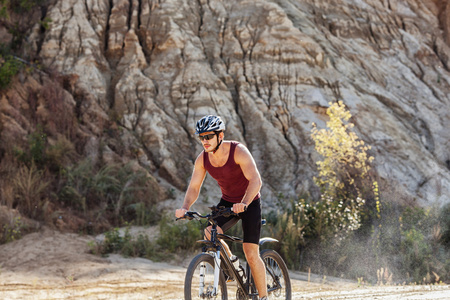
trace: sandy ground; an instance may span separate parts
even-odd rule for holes
[[[95,238],[58,232],[50,229],[45,229],[40,232],[30,234],[17,241],[0,246],[0,299],[30,299],[34,300],[69,299],[183,299],[183,283],[186,269],[191,257],[186,257],[179,262],[170,264],[153,262],[149,260],[138,258],[127,259],[117,255],[112,255],[107,258],[102,258],[88,253],[88,242]],[[313,275],[308,278],[308,274],[297,272],[291,272],[293,291],[293,299],[450,299],[450,285],[422,286],[394,286],[358,287],[356,282]],[[233,290],[233,283],[229,288]]]

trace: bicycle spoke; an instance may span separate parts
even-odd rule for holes
[[[267,261],[267,275],[266,273],[267,283],[270,290],[274,290],[274,294],[277,298],[278,297],[280,296],[282,291],[282,287],[281,283],[284,281],[281,269],[279,268],[277,263],[272,258],[268,258]]]

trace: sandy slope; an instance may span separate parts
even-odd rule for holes
[[[45,229],[40,232],[32,233],[17,241],[0,246],[0,299],[99,299],[182,299],[184,274],[190,257],[186,257],[178,264],[157,263],[144,259],[127,259],[114,254],[105,259],[88,253],[88,242],[95,238],[58,232],[50,229]],[[295,300],[297,299],[450,299],[450,286],[399,286],[377,287],[358,287],[356,283],[333,278],[323,278],[312,275],[308,283],[307,273],[291,272]]]

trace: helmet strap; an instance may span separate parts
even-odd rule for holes
[[[213,154],[217,153],[216,152],[219,148],[222,143],[222,140],[221,140],[213,151]],[[219,139],[220,132],[216,132],[217,139]]]

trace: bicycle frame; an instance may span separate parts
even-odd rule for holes
[[[259,295],[254,284],[250,268],[248,262],[245,270],[246,280],[241,277],[238,271],[234,266],[226,250],[224,249],[220,240],[228,241],[232,242],[243,243],[242,239],[218,233],[217,228],[218,226],[214,219],[216,215],[212,214],[209,214],[205,216],[201,215],[196,212],[187,212],[183,218],[191,220],[195,218],[207,219],[211,225],[210,240],[202,240],[196,241],[204,244],[202,251],[213,256],[214,260],[214,281],[211,296],[217,296],[218,292],[220,275],[221,270],[225,269],[228,275],[232,276],[234,280],[236,280],[238,288],[243,292],[245,297],[249,297],[251,299]],[[200,272],[200,284],[199,297],[204,295],[204,270],[201,265]],[[267,292],[270,292],[279,289],[281,285],[272,272],[266,268],[266,269],[278,285]],[[266,237],[259,240],[259,246],[267,242],[279,242],[275,239]],[[223,215],[233,213],[230,209],[225,209],[212,211]],[[224,268],[220,268],[223,261]]]
[[[213,296],[217,295],[221,265],[222,261],[223,261],[228,272],[232,271],[232,275],[235,279],[240,287],[245,291],[245,284],[237,271],[234,267],[228,255],[221,244],[219,240],[218,236],[225,236],[218,233],[217,228],[217,224],[213,224],[211,231],[211,240],[200,240],[196,242],[206,244],[203,248],[203,252],[207,253],[208,252],[213,254],[215,264],[214,275],[214,279]]]
[[[219,240],[220,239],[227,241],[239,243],[243,243],[242,239],[218,233],[217,228],[217,224],[212,223],[211,238],[210,240],[200,240],[196,242],[206,244],[203,248],[203,252],[208,252],[212,253],[215,262],[213,296],[217,295],[221,265],[222,260],[229,275],[233,276],[236,281],[239,288],[249,297],[254,297],[258,295],[258,293],[254,287],[253,283],[253,279],[249,265],[247,264],[245,272],[246,278],[245,282],[236,269],[227,253],[223,248]],[[267,242],[278,242],[278,240],[271,238],[262,238],[259,242],[260,246]],[[255,291],[250,291],[251,287]],[[273,278],[275,276],[271,274]]]
[[[244,282],[238,272],[234,267],[231,262],[225,250],[224,252],[223,250],[225,259],[228,262],[226,263],[228,270],[231,266],[231,269],[239,287],[245,292],[246,296],[253,297],[258,295],[256,289],[252,293],[249,288],[255,288],[253,284],[253,279],[249,265],[247,262],[246,271],[245,269],[247,278],[246,282]],[[243,240],[239,238],[223,234],[216,234],[220,239],[228,241],[242,244]],[[280,242],[273,238],[266,237],[259,240],[259,247],[265,243],[270,242]],[[271,272],[273,271],[266,269],[277,283],[277,288],[268,289],[268,293],[278,289],[278,286],[282,286],[281,285],[278,280],[275,280],[276,276]]]

